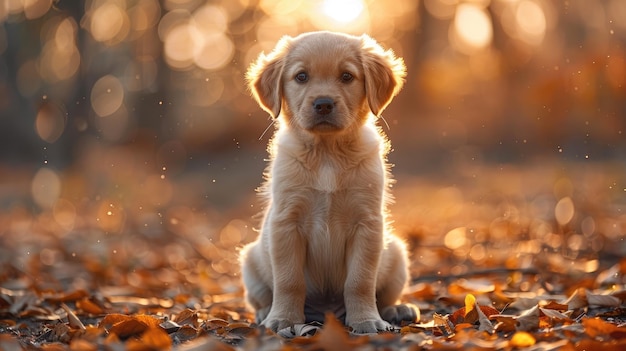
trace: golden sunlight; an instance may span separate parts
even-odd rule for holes
[[[345,23],[351,22],[357,18],[363,11],[364,5],[362,0],[325,0],[323,4],[323,12],[329,17],[338,22]]]

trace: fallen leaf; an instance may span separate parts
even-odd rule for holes
[[[459,323],[454,326],[455,333],[456,332],[458,332],[464,329],[472,329],[474,328],[474,324],[472,323],[468,323],[462,322],[464,323]]]
[[[174,321],[180,325],[189,324],[196,326],[197,326],[198,320],[198,315],[196,311],[190,309],[186,309],[182,311],[174,318]]]
[[[167,333],[162,329],[158,327],[151,327],[146,330],[140,337],[140,341],[146,346],[150,349],[155,350],[167,350],[171,349],[172,345],[171,339]]]
[[[81,289],[82,290],[76,290],[71,292],[58,294],[44,297],[45,300],[53,303],[70,302],[79,300],[87,297],[90,295],[86,291]]]
[[[139,315],[132,316],[139,321],[143,322],[151,328],[157,328],[161,324],[162,320],[151,315],[139,314]]]
[[[207,337],[203,338],[199,338],[195,340],[185,343],[175,349],[178,351],[203,351],[207,350],[216,351],[234,351],[235,349],[231,346],[217,340]]]
[[[619,307],[621,304],[621,300],[615,296],[600,294],[596,294],[591,292],[587,290],[586,294],[588,305],[592,306],[615,307]]]
[[[132,319],[132,317],[127,315],[112,313],[113,314],[108,314],[100,321],[99,326],[106,329],[109,329],[114,325],[127,320]]]
[[[513,332],[517,330],[517,323],[516,316],[512,315],[492,315],[491,318],[496,320],[497,322],[494,327],[495,331],[500,332]]]
[[[575,344],[576,350],[590,350],[613,351],[624,351],[626,348],[626,340],[616,340],[602,341],[591,339],[584,339],[579,341]]]
[[[587,299],[586,296],[586,290],[582,288],[578,288],[574,292],[562,303],[568,305],[568,310],[572,310],[580,308],[587,307],[588,305]]]
[[[552,310],[565,311],[569,309],[569,306],[566,304],[561,304],[554,301],[549,301],[548,303],[540,305],[540,306],[543,310],[547,309]]]
[[[449,293],[453,295],[457,294],[478,293],[487,293],[495,291],[495,286],[491,280],[485,279],[460,279],[455,282],[449,285],[448,288]]]
[[[313,338],[315,339],[311,346],[314,349],[321,349],[329,351],[343,351],[353,349],[358,342],[354,339],[351,340],[343,324],[337,320],[333,313],[326,313],[325,320],[323,327]]]
[[[585,333],[591,337],[591,338],[595,338],[603,336],[605,337],[610,336],[614,333],[620,331],[620,328],[613,324],[605,321],[599,318],[582,318],[581,322],[585,328]],[[622,328],[621,332],[626,332],[626,328]]]
[[[83,299],[76,301],[76,305],[77,309],[79,309],[89,314],[95,315],[99,315],[104,313],[104,309],[100,306],[95,303],[88,298],[83,298]]]
[[[23,349],[17,339],[7,334],[0,334],[0,350],[7,351],[22,351]]]
[[[66,345],[59,343],[50,343],[42,345],[41,350],[44,351],[66,351],[67,348]]]
[[[433,318],[433,322],[434,326],[438,329],[441,334],[446,337],[450,337],[454,335],[454,324],[450,321],[449,316],[445,315],[441,315],[437,313],[434,313]]]
[[[490,306],[481,306],[477,304],[475,296],[471,294],[467,294],[465,300],[465,306],[454,312],[448,319],[455,325],[459,323],[468,323],[473,324],[481,321],[481,315],[482,317],[482,326],[485,330],[489,328],[490,322],[488,321],[488,317],[495,314],[499,314],[499,311]]]
[[[481,306],[475,305],[475,309],[478,315],[478,320],[479,324],[478,331],[484,331],[490,334],[494,332],[494,328],[492,324],[484,310],[488,310],[491,315],[498,313],[498,311],[494,309],[487,306]],[[485,308],[489,307],[489,309]]]
[[[84,325],[68,306],[63,303],[62,302],[61,306],[65,311],[67,314],[68,319],[69,323],[69,326],[76,329],[85,330],[85,326]]]
[[[427,301],[434,300],[437,296],[437,295],[433,288],[430,284],[421,283],[413,286],[409,287],[405,296],[409,296],[417,300],[423,301]]]
[[[540,312],[547,317],[558,320],[563,321],[568,320],[570,319],[568,315],[560,312],[554,309],[539,308]]]
[[[228,327],[228,333],[231,335],[235,335],[243,337],[247,336],[256,332],[257,329],[250,326],[249,324],[245,323],[231,323]]]
[[[185,342],[193,339],[197,337],[198,337],[198,330],[192,326],[190,325],[184,325],[174,332],[170,332],[170,337],[174,340],[178,342]]]
[[[151,327],[144,322],[136,318],[131,318],[115,324],[108,330],[112,334],[116,334],[120,339],[125,339],[131,336],[135,336],[141,334]]]
[[[87,340],[81,339],[73,339],[69,345],[69,349],[72,351],[94,351],[98,350],[98,346],[94,343]]]
[[[512,337],[509,344],[511,347],[526,348],[532,346],[536,343],[536,339],[533,336],[533,335],[527,332],[523,331],[517,331]]]

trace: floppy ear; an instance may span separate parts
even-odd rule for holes
[[[285,35],[277,44],[271,53],[267,54],[261,53],[255,62],[251,64],[246,74],[246,79],[250,90],[253,96],[262,108],[270,114],[274,119],[278,116],[281,110],[282,98],[282,89],[281,78],[284,64],[284,60],[291,38]]]
[[[365,77],[365,90],[367,99],[370,109],[374,115],[379,116],[392,99],[402,88],[406,74],[406,68],[402,58],[397,58],[392,50],[385,50],[373,39],[366,35],[361,36],[362,44],[362,59]]]

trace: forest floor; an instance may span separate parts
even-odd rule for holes
[[[293,350],[297,349],[430,350],[626,350],[626,165],[615,162],[483,166],[452,171],[441,177],[398,175],[394,191],[396,202],[391,208],[397,233],[408,242],[411,260],[411,281],[402,300],[420,307],[421,319],[377,335],[355,335],[331,317],[322,325],[300,325],[275,334],[253,323],[253,314],[245,308],[236,250],[256,237],[258,203],[253,194],[227,209],[211,205],[206,199],[237,186],[220,177],[224,188],[212,190],[206,184],[216,183],[200,173],[175,175],[133,171],[133,175],[82,168],[54,174],[64,186],[53,203],[37,191],[29,176],[4,169],[0,174],[11,174],[11,185],[0,186],[0,350],[205,350]]]

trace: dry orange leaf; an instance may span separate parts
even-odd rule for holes
[[[118,335],[122,339],[129,338],[127,337],[138,335],[146,331],[150,327],[146,323],[134,318],[133,318],[120,322],[112,326],[109,330],[110,333]]]
[[[198,337],[198,330],[193,327],[194,326],[188,325],[184,325],[179,329],[171,334],[171,337],[177,339],[181,341],[188,341]]]
[[[82,299],[77,301],[76,303],[76,307],[81,310],[87,313],[95,315],[99,315],[104,313],[104,311],[101,307],[94,303],[89,299],[88,298],[84,298]]]
[[[0,349],[8,351],[22,351],[23,349],[18,340],[15,338],[7,334],[0,334]]]
[[[135,315],[134,318],[144,323],[150,327],[155,328],[159,327],[159,326],[162,321],[162,320],[153,316],[147,315]]]
[[[133,318],[133,317],[126,315],[114,313],[110,314],[108,314],[103,318],[99,324],[99,326],[105,328],[105,329],[109,329],[114,325],[119,323]]]
[[[119,314],[108,314],[100,323],[100,327],[102,327],[109,330],[109,332],[117,335],[122,339],[139,334],[150,328],[158,328],[161,320],[155,317],[147,315],[128,316]]]
[[[186,309],[182,311],[174,318],[175,322],[181,325],[188,324],[190,324],[196,326],[198,318],[198,315],[196,311],[190,309]]]
[[[421,283],[416,285],[412,287],[410,292],[407,293],[407,295],[418,300],[433,300],[438,297],[431,284]]]
[[[584,318],[581,322],[585,328],[586,334],[592,338],[595,338],[599,336],[608,336],[615,339],[621,339],[626,338],[626,327],[619,327],[611,323],[605,321],[599,318]]]
[[[471,323],[467,323],[463,322],[455,325],[455,332],[458,332],[464,329],[471,329],[475,326]]]
[[[163,350],[167,350],[171,349],[172,342],[169,336],[165,331],[157,327],[153,327],[148,329],[141,335],[140,339],[143,344],[153,349]]]
[[[584,339],[576,343],[576,350],[591,350],[614,351],[622,351],[626,349],[626,340],[619,340],[601,341],[590,339]]]
[[[523,331],[517,331],[513,336],[510,341],[509,345],[512,347],[516,347],[523,348],[532,346],[536,343],[536,339],[533,336],[533,335],[527,332]]]
[[[98,346],[92,342],[82,339],[75,339],[70,343],[69,348],[71,351],[96,351],[98,348]]]
[[[56,343],[49,343],[41,346],[41,350],[46,351],[64,351],[67,349],[65,345],[64,344]]]
[[[353,349],[359,339],[350,339],[343,324],[338,321],[333,313],[327,313],[325,317],[325,322],[323,328],[317,333],[313,337],[315,341],[312,347],[316,349],[320,349],[332,351],[341,351]]]
[[[207,330],[213,330],[226,327],[229,323],[225,320],[220,318],[215,318],[208,320],[203,323],[203,328]]]
[[[464,323],[468,323],[472,324],[478,322],[484,323],[485,318],[489,319],[488,318],[492,315],[499,314],[499,311],[494,308],[490,306],[482,306],[477,304],[475,296],[471,294],[467,294],[465,300],[465,306],[456,311],[450,316],[450,320],[453,324]]]
[[[561,304],[554,301],[551,301],[546,304],[540,307],[543,309],[546,309],[562,311],[567,311],[569,308],[567,304]]]
[[[89,297],[88,293],[84,290],[76,290],[71,292],[59,294],[53,296],[45,297],[46,300],[50,302],[55,303],[74,301],[84,298]]]
[[[512,315],[493,315],[492,318],[494,318],[497,322],[495,326],[495,330],[499,332],[512,332],[517,330],[517,324],[516,317]]]

